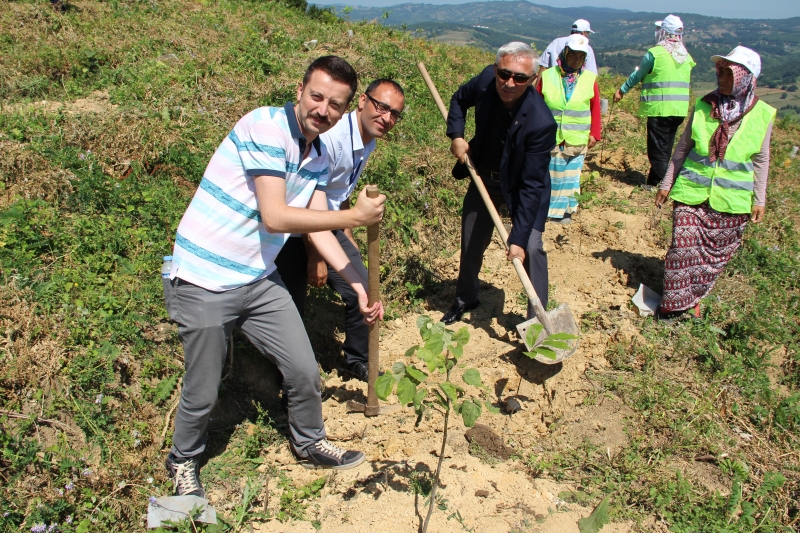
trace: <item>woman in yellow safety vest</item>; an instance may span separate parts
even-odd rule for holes
[[[710,293],[718,276],[741,243],[743,233],[748,221],[758,223],[763,219],[769,162],[769,143],[776,110],[758,99],[755,93],[756,81],[761,68],[760,55],[748,48],[739,46],[726,56],[711,56],[716,65],[718,88],[697,101],[695,110],[677,146],[656,197],[656,205],[659,209],[668,197],[674,199],[672,244],[666,256],[663,294],[657,318],[670,320],[690,309],[693,317],[700,317],[700,300]]]
[[[560,54],[556,65],[542,72],[537,88],[552,112],[558,126],[556,146],[552,152],[549,168],[551,179],[551,196],[548,215],[550,220],[563,224],[570,224],[572,213],[577,210],[578,202],[575,195],[580,193],[580,176],[587,150],[593,147],[600,138],[601,132],[600,102],[596,74],[584,69],[589,39],[580,34],[572,34]]]
[[[682,20],[674,15],[670,15],[654,24],[659,28],[655,33],[656,45],[648,50],[641,63],[614,95],[614,102],[619,102],[627,92],[640,82],[642,82],[639,109],[640,115],[647,117],[647,153],[650,164],[650,171],[642,188],[649,192],[654,190],[666,172],[678,128],[683,122],[688,112],[690,100],[690,83],[691,71],[695,63],[683,44],[682,37],[684,29]]]

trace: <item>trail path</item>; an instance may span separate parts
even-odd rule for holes
[[[472,455],[460,417],[452,418],[442,478],[447,510],[435,510],[430,532],[462,531],[456,519],[446,518],[457,511],[468,528],[483,533],[525,531],[570,533],[578,531],[577,521],[592,509],[562,502],[557,495],[576,486],[533,477],[519,459],[499,460],[489,456],[504,453],[503,442],[522,458],[537,450],[542,441],[555,439],[565,447],[574,447],[586,438],[612,456],[626,444],[625,418],[630,411],[614,397],[602,396],[596,401],[594,385],[584,371],[607,372],[606,350],[610,341],[637,337],[636,316],[628,304],[638,284],[660,285],[664,247],[656,217],[622,213],[634,205],[649,206],[653,196],[632,185],[604,179],[600,200],[567,227],[548,223],[544,243],[549,256],[551,298],[569,304],[584,329],[579,350],[561,365],[542,365],[524,356],[514,328],[526,311],[521,287],[496,235],[485,257],[480,296],[482,303],[458,328],[466,324],[472,336],[462,360],[465,368],[476,367],[492,391],[492,402],[499,406],[512,396],[524,407],[519,413],[484,413],[479,420],[501,438],[484,444],[484,458]],[[284,448],[271,451],[266,461],[279,463],[299,486],[324,474],[329,476],[321,498],[313,501],[306,516],[321,520],[323,531],[357,533],[409,532],[417,530],[413,493],[409,489],[410,470],[434,471],[441,439],[441,415],[434,413],[414,428],[415,416],[411,407],[392,415],[369,419],[346,411],[346,401],[366,397],[366,385],[354,380],[344,381],[334,373],[324,381],[324,413],[329,434],[338,444],[364,450],[368,460],[357,469],[333,474],[304,470]],[[403,358],[404,351],[420,341],[415,314],[383,324],[381,343],[381,364],[384,369]],[[440,319],[453,297],[458,265],[458,254],[439,260],[434,269],[448,283],[440,294],[425,302],[429,317]],[[310,522],[273,522],[259,525],[258,532],[315,532]],[[606,525],[605,533],[630,531],[631,523]],[[626,168],[622,153],[612,154],[611,163]]]

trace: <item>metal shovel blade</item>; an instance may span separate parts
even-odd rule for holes
[[[562,304],[554,310],[546,312],[552,324],[554,332],[571,334],[577,337],[580,335],[580,329],[573,316],[569,308],[566,304]],[[576,350],[578,346],[578,338],[566,342],[571,346],[567,349],[556,349],[556,359],[550,359],[541,355],[536,355],[535,360],[545,364],[555,364],[564,360],[573,354]],[[527,343],[527,332],[530,326],[534,324],[542,324],[537,318],[533,318],[517,325],[517,330],[527,349],[531,350],[548,335],[547,331],[543,328],[533,345]]]

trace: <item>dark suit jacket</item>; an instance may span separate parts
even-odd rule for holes
[[[505,143],[499,171],[499,180],[503,197],[511,213],[513,224],[508,242],[526,248],[532,228],[543,232],[549,208],[551,189],[549,169],[550,153],[556,143],[557,125],[549,109],[537,91],[529,87],[523,95],[519,110],[514,118]],[[464,136],[467,109],[475,107],[476,135],[469,142],[475,165],[479,168],[483,136],[487,130],[493,103],[498,96],[493,65],[489,65],[479,74],[460,87],[452,97],[448,117],[447,135],[452,139]],[[452,175],[459,180],[469,175],[465,165],[457,164]]]

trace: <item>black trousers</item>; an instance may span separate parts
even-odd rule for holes
[[[328,267],[327,284],[340,295],[345,305],[345,340],[342,347],[347,365],[359,362],[368,363],[368,342],[369,328],[364,322],[362,313],[360,312],[357,294],[347,282],[332,268]],[[304,316],[304,305],[307,292],[307,271],[308,255],[301,237],[290,237],[275,260],[279,273],[301,316]],[[335,230],[334,234],[352,263],[366,280],[368,275],[359,251],[341,230]]]
[[[657,186],[663,179],[666,173],[671,157],[677,131],[685,117],[679,116],[673,117],[648,117],[647,122],[647,151],[650,164],[650,170],[647,179],[647,185]]]
[[[483,262],[483,254],[490,244],[494,226],[489,213],[475,185],[471,182],[463,202],[460,266],[456,292],[455,304],[462,307],[478,302],[479,282],[478,276]],[[548,270],[547,255],[543,248],[542,233],[533,229],[527,245],[524,265],[542,305],[546,308],[548,300]],[[506,204],[499,192],[494,195],[490,190],[490,195],[495,206]],[[529,301],[527,313],[528,319],[534,316],[533,307]]]

